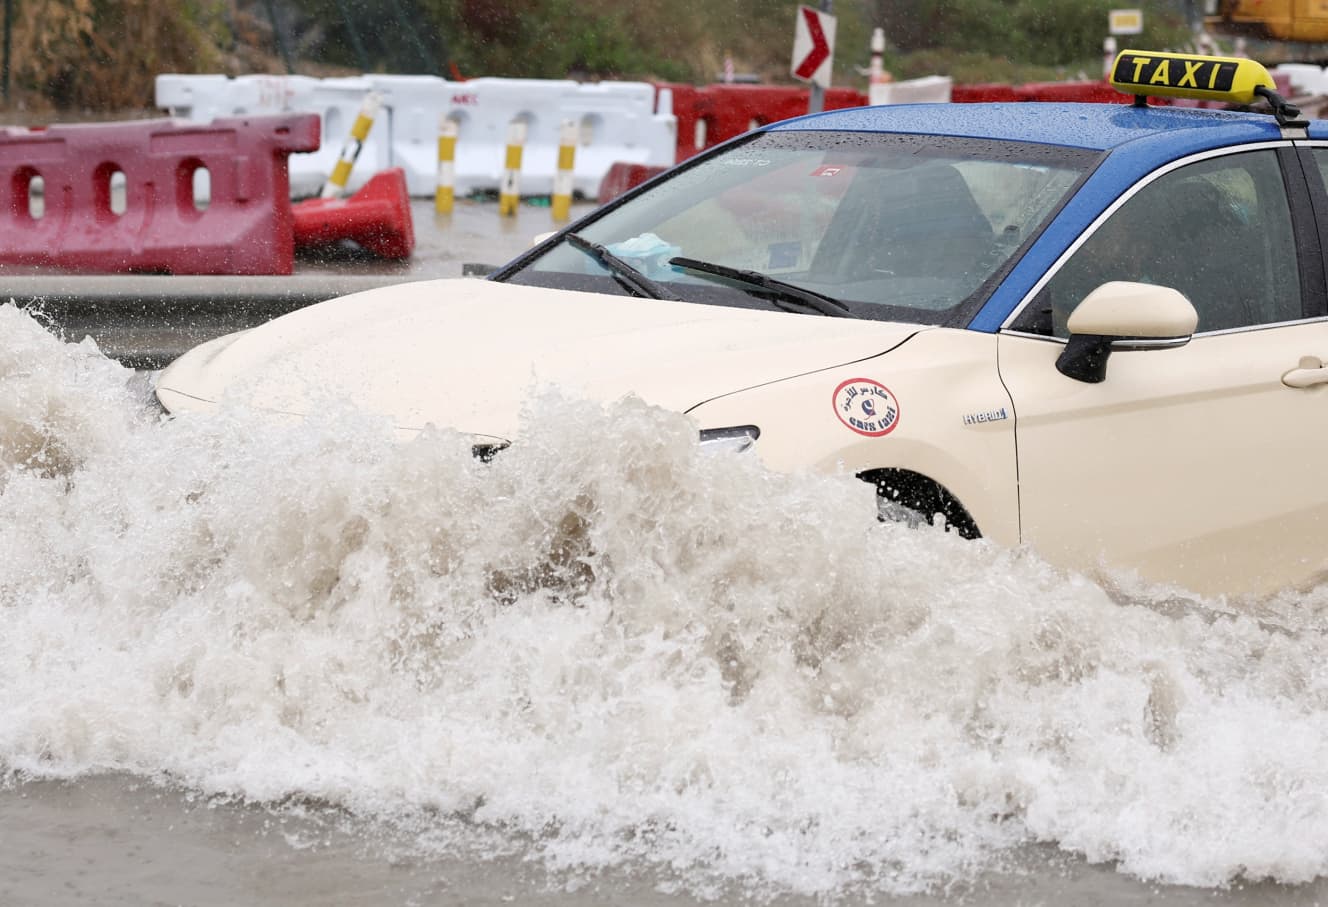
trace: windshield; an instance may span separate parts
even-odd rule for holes
[[[773,290],[673,262],[684,258],[765,276],[840,302],[856,317],[938,324],[957,323],[984,299],[994,280],[1038,230],[1097,156],[1095,152],[1025,143],[896,134],[783,131],[762,134],[695,163],[646,192],[574,228],[582,243],[564,241],[523,259],[495,277],[509,282],[638,296],[604,256],[586,253],[587,243],[597,244],[662,288],[690,302],[772,308]]]

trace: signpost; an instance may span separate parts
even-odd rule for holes
[[[1143,13],[1141,9],[1114,9],[1109,11],[1109,35],[1137,35],[1143,32]]]
[[[830,87],[836,20],[830,13],[831,0],[821,0],[821,11],[808,6],[799,6],[797,11],[791,69],[791,74],[799,80],[812,83],[808,112],[818,112],[824,108],[824,89]]]
[[[1141,9],[1114,9],[1109,11],[1108,28],[1109,36],[1103,41],[1104,79],[1109,79],[1117,50],[1116,35],[1137,35],[1143,32],[1143,13]]]

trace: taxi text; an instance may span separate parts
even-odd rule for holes
[[[1112,82],[1145,86],[1159,86],[1182,89],[1187,88],[1205,91],[1226,92],[1231,90],[1238,64],[1231,61],[1180,58],[1123,53],[1118,59],[1112,77]]]

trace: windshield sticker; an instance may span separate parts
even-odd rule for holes
[[[845,172],[848,168],[843,166],[823,165],[815,169],[811,174],[812,177],[818,177],[827,178],[837,176]]]
[[[880,437],[889,433],[897,427],[900,415],[900,406],[894,395],[883,385],[873,379],[863,378],[855,378],[842,382],[835,390],[832,398],[836,415],[845,426],[859,434],[871,437]]]

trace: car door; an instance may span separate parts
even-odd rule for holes
[[[1055,562],[1090,570],[1099,566],[1134,568],[1148,580],[1171,582],[1204,594],[1264,592],[1317,577],[1328,567],[1328,483],[1323,480],[1322,452],[1328,448],[1328,340],[1324,311],[1323,266],[1308,200],[1306,176],[1289,142],[1201,155],[1162,168],[1117,201],[1051,271],[998,338],[999,370],[1012,398],[1016,421],[1021,537]],[[1102,383],[1076,381],[1056,371],[1069,311],[1092,289],[1106,280],[1131,280],[1172,286],[1186,295],[1199,313],[1197,333],[1183,348],[1113,351]]]

